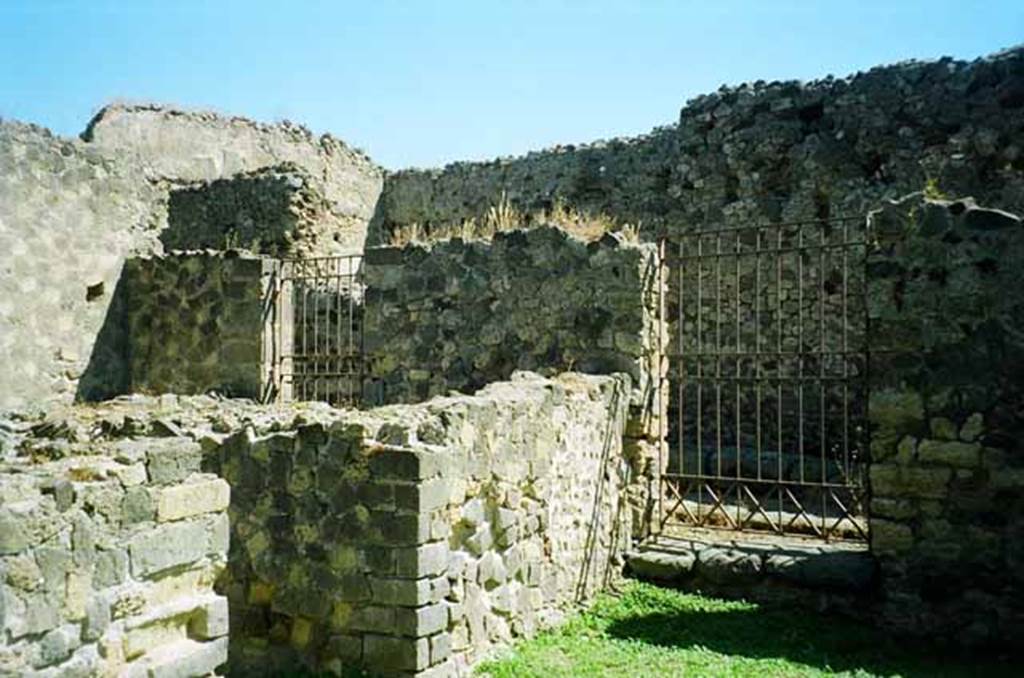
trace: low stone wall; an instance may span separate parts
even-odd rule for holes
[[[872,348],[870,418],[873,428],[871,454],[871,549],[881,565],[882,620],[910,632],[954,638],[964,643],[1011,642],[1024,636],[1024,453],[1022,448],[1024,387],[1024,235],[1020,219],[1004,212],[977,208],[971,201],[929,202],[912,197],[873,214],[872,225],[880,247],[869,262]]]
[[[632,379],[628,450],[638,475],[655,475],[666,396],[658,393],[658,373],[667,332],[659,326],[661,273],[655,246],[628,242],[618,235],[610,235],[588,244],[551,227],[499,233],[490,241],[447,241],[367,250],[363,263],[366,287],[365,350],[371,380],[367,398],[384,402],[414,402],[453,390],[466,391],[507,377],[516,369],[594,373],[626,372]],[[639,513],[648,511],[645,500],[637,497],[636,506]]]
[[[629,387],[627,378],[566,375],[550,380],[523,373],[507,383],[493,384],[476,394],[361,412],[321,409],[320,415],[246,429],[222,439],[207,437],[208,463],[232,485],[232,548],[226,589],[232,604],[232,669],[244,674],[297,665],[333,670],[355,665],[387,673],[452,676],[493,647],[552,623],[576,602],[587,600],[622,566],[619,558],[630,532],[628,511],[623,511],[623,492],[630,477],[621,452]]]
[[[268,290],[276,264],[273,260],[236,253],[186,252],[157,257],[130,259],[125,267],[127,346],[130,392],[196,394],[211,391],[234,397],[260,398],[268,388],[269,370],[264,343],[271,338],[267,308]]]
[[[205,675],[227,661],[228,603],[212,586],[227,562],[229,486],[221,479],[200,472],[201,446],[185,437],[149,438],[102,443],[78,442],[66,427],[43,423],[16,454],[11,450],[0,463],[0,675],[76,676],[81,675],[178,676]]]

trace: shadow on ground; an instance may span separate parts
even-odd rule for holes
[[[721,654],[754,659],[779,659],[830,672],[866,672],[879,675],[899,675],[908,678],[933,678],[939,676],[1024,676],[1024,662],[984,651],[968,654],[951,655],[949,649],[921,643],[898,642],[876,628],[846,620],[827,617],[792,609],[758,607],[744,610],[684,610],[643,614],[611,622],[606,629],[608,636],[671,648],[704,648]]]

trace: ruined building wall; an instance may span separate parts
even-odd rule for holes
[[[384,243],[395,229],[417,222],[426,231],[469,218],[480,219],[504,192],[515,207],[528,212],[551,207],[557,200],[585,212],[606,214],[624,221],[642,221],[647,234],[697,228],[706,223],[718,225],[862,213],[883,199],[922,189],[932,179],[943,192],[974,196],[987,205],[1024,211],[1024,50],[1020,48],[969,63],[948,59],[883,66],[845,78],[829,78],[804,84],[793,82],[761,82],[727,88],[693,99],[682,109],[678,125],[655,130],[649,135],[579,146],[567,146],[489,162],[453,164],[439,170],[407,170],[388,175],[368,242]]]
[[[52,400],[70,401],[76,393],[101,394],[125,387],[124,335],[112,320],[123,312],[123,298],[116,293],[125,256],[159,250],[157,236],[162,220],[159,190],[148,182],[136,166],[109,159],[92,146],[53,136],[40,128],[8,122],[0,124],[0,360],[6,365],[0,378],[0,409],[45,405]]]
[[[171,190],[168,207],[168,228],[160,236],[166,250],[203,248],[220,249],[242,248],[255,252],[282,257],[307,257],[341,255],[361,252],[364,233],[351,227],[345,219],[333,212],[316,179],[294,163],[284,163],[236,175],[230,178],[198,183]]]
[[[1021,444],[1024,425],[1021,415],[1024,378],[1024,294],[1024,223],[1009,213],[976,208],[971,202],[923,202],[914,197],[888,206],[873,216],[872,227],[880,246],[869,263],[870,284],[871,388],[869,407],[872,436],[870,479],[871,548],[881,567],[882,621],[915,633],[954,638],[961,643],[1012,642],[1024,635],[1024,454]]]
[[[375,209],[382,182],[382,172],[366,155],[329,135],[316,136],[303,127],[289,123],[263,124],[237,117],[227,117],[205,112],[184,111],[156,106],[133,106],[111,105],[101,110],[89,124],[82,137],[109,155],[134,159],[153,177],[177,183],[208,182],[286,162],[295,164],[317,183],[332,212],[351,236],[345,244],[357,252],[362,249],[366,226]]]
[[[290,162],[297,167],[249,175],[252,183],[283,173],[285,185],[299,177],[305,182],[301,191],[281,190],[286,213],[236,202],[234,217],[221,204],[216,215],[225,224],[257,224],[256,231],[288,220],[291,207],[299,208],[304,226],[316,220],[310,210],[342,230],[330,234],[329,247],[333,250],[359,249],[380,188],[381,171],[364,157],[331,137],[317,137],[294,125],[262,125],[248,120],[150,107],[113,107],[106,108],[90,125],[84,140],[59,138],[36,126],[0,121],[0,328],[0,357],[8,366],[0,380],[0,410],[82,399],[99,399],[125,392],[127,384],[125,309],[119,282],[125,258],[160,253],[167,247],[189,248],[209,245],[208,238],[195,229],[196,211],[224,201],[207,190],[207,202],[178,200],[168,229],[168,190],[195,191],[199,183]],[[295,192],[315,196],[311,201],[293,200]]]
[[[466,392],[509,376],[515,369],[538,370],[553,374],[567,370],[604,374],[623,372],[632,378],[627,448],[637,476],[655,477],[667,395],[658,391],[666,331],[661,325],[660,297],[662,274],[655,246],[628,242],[616,234],[588,244],[551,227],[499,233],[490,241],[450,241],[368,249],[363,262],[366,291],[364,342],[368,376],[367,397],[370,402],[415,402],[454,390]],[[648,510],[646,498],[637,496],[632,504],[641,515]],[[646,524],[638,515],[634,524]]]
[[[37,427],[18,457],[0,458],[0,675],[205,675],[228,660],[228,602],[212,588],[227,559],[229,531],[227,512],[230,490],[223,480],[200,472],[200,445],[186,438],[170,437],[91,442],[60,427]]]
[[[621,565],[617,560],[629,531],[629,513],[621,510],[625,483],[621,444],[629,386],[625,378],[567,375],[551,380],[521,373],[510,382],[493,384],[472,396],[441,398],[418,405],[393,406],[362,412],[334,410],[233,433],[217,444],[207,439],[208,463],[232,485],[232,546],[226,590],[232,606],[231,659],[234,669],[305,666],[335,669],[356,666],[402,675],[431,671],[449,676],[496,643],[506,643],[559,620],[575,601],[588,600]]]
[[[214,391],[226,396],[259,399],[269,386],[268,342],[272,340],[269,302],[276,262],[265,258],[210,252],[191,252],[127,260],[123,276],[126,293],[126,305],[128,392],[198,394]]]

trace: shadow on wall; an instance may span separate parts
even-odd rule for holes
[[[123,263],[106,314],[93,346],[87,365],[78,382],[75,397],[75,402],[95,402],[109,399],[128,392],[130,384],[128,353],[127,304],[127,286]],[[88,295],[102,295],[102,289],[89,288]]]
[[[611,525],[602,525],[601,507],[605,504],[605,495],[608,491],[611,453],[617,448],[616,442],[622,440],[624,418],[613,416],[607,419],[603,436],[601,459],[598,468],[601,475],[597,482],[584,548],[584,556],[577,582],[575,600],[581,602],[588,599],[591,588],[591,573],[598,548],[600,532],[604,529],[610,530],[606,563],[603,564],[603,569],[596,574],[601,578],[597,588],[604,589],[612,582],[616,557],[621,553],[616,547],[623,535],[621,528],[622,515],[622,505],[626,498],[622,492],[615,505],[614,513],[611,517]],[[622,398],[621,392],[617,390],[608,409],[612,412],[624,412],[624,408],[620,405]]]

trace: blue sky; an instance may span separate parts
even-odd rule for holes
[[[0,116],[44,124],[60,134],[78,134],[101,104],[113,100],[166,102],[271,121],[285,118],[340,137],[365,150],[385,167],[432,166],[455,160],[517,154],[551,145],[636,134],[676,120],[680,106],[691,96],[748,80],[810,79],[831,73],[837,75],[907,58],[977,57],[1024,41],[1024,0],[848,0],[844,2],[710,0],[701,2],[639,0],[614,2],[557,0],[408,2],[385,0],[345,2],[174,0],[0,0]]]

